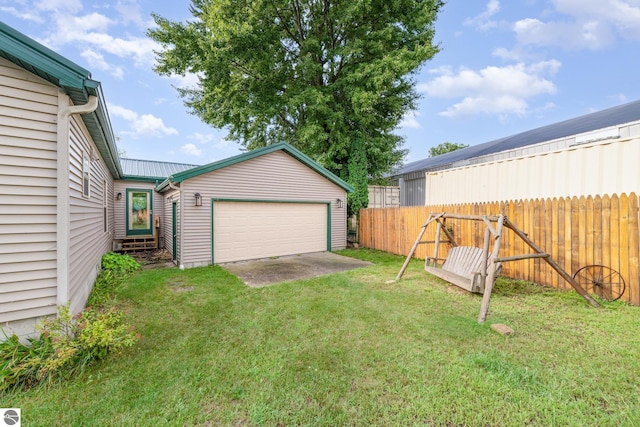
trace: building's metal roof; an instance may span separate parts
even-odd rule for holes
[[[176,163],[157,161],[143,160],[124,158],[120,158],[120,162],[123,172],[124,178],[132,180],[139,178],[156,181],[157,180],[162,181],[170,176],[199,166],[199,165]]]
[[[574,118],[480,144],[441,155],[412,162],[405,165],[392,175],[396,177],[413,172],[441,169],[452,163],[477,157],[519,148],[561,138],[640,120],[640,100],[625,104]]]
[[[74,105],[82,105],[88,103],[90,96],[96,96],[98,100],[98,107],[94,112],[81,115],[85,124],[113,177],[117,179],[121,177],[122,173],[118,159],[115,140],[102,92],[100,82],[91,79],[89,71],[67,59],[0,21],[0,56],[62,89],[73,101]]]

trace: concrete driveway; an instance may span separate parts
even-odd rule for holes
[[[220,264],[220,266],[235,275],[250,287],[261,287],[283,282],[305,279],[368,266],[372,264],[371,263],[339,255],[329,252],[313,253],[247,261]]]

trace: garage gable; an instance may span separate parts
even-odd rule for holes
[[[279,151],[286,153],[320,175],[348,192],[353,192],[354,188],[334,174],[292,146],[284,142],[281,142],[222,160],[175,174],[169,177],[157,186],[157,191],[162,192],[167,190],[171,183],[178,184],[186,180],[211,172],[219,170]]]

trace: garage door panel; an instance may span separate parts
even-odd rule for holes
[[[214,262],[217,263],[321,251],[327,250],[327,208],[325,204],[248,202],[214,202]]]

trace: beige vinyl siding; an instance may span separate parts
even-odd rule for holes
[[[73,313],[80,311],[84,306],[99,271],[102,255],[110,250],[113,237],[113,228],[105,233],[103,226],[103,202],[104,198],[103,181],[107,180],[107,198],[112,200],[113,181],[89,134],[80,117],[74,115],[71,120],[70,135],[69,169],[70,203],[70,237],[69,260],[69,298],[71,302],[71,309]],[[83,153],[89,154],[90,163],[90,194],[89,198],[83,196]]]
[[[0,57],[0,322],[9,322],[38,317],[55,313],[57,285],[56,276],[56,153],[58,93],[57,88]]]
[[[185,180],[181,184],[184,200],[183,214],[184,218],[184,229],[179,237],[183,247],[181,264],[189,267],[211,263],[211,198],[229,198],[234,199],[308,201],[331,203],[331,246],[333,250],[344,248],[346,244],[346,201],[343,208],[336,208],[336,199],[346,200],[346,191],[331,182],[302,163],[282,151],[277,151],[212,172]],[[198,191],[203,197],[203,206],[196,208],[194,195]]]
[[[575,146],[555,151],[440,171],[426,174],[427,192],[426,205],[436,205],[540,199],[559,197],[590,196],[610,194],[637,193],[640,188],[640,169],[637,164],[640,157],[640,128],[635,138],[608,140]]]
[[[177,252],[180,253],[180,240],[179,223],[180,208],[179,191],[174,190],[163,194],[163,220],[161,223],[162,234],[164,237],[164,248],[168,250],[172,255],[173,259],[177,259],[174,253],[173,255],[172,226],[172,203],[176,201],[176,212],[177,216],[176,221],[176,225],[178,229],[177,236]]]
[[[115,239],[124,239],[126,237],[126,189],[140,189],[151,190],[155,189],[155,183],[136,181],[120,180],[115,182],[114,194],[113,199],[114,203],[115,235]],[[162,228],[163,216],[163,203],[162,196],[154,191],[152,194],[153,201],[153,222],[156,218],[159,214]],[[122,193],[121,199],[117,201],[116,196],[118,193]],[[155,236],[155,222],[152,223],[153,232]]]

